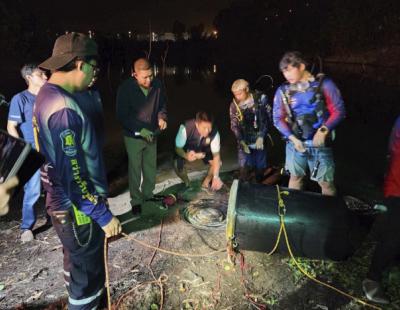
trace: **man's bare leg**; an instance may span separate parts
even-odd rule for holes
[[[288,187],[291,189],[293,189],[302,190],[304,185],[304,177],[302,176],[292,176],[291,174],[289,181]]]

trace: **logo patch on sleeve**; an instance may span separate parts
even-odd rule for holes
[[[71,157],[76,155],[77,153],[76,145],[75,140],[75,134],[72,130],[68,129],[65,129],[60,135],[60,136],[62,143],[62,148],[64,152],[66,155]]]

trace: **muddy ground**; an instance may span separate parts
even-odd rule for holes
[[[353,301],[315,283],[301,275],[286,254],[277,254],[270,256],[266,254],[247,251],[243,252],[244,263],[239,255],[236,260],[236,264],[232,265],[228,262],[226,252],[219,252],[203,257],[189,257],[194,254],[203,254],[225,249],[225,229],[203,230],[195,228],[181,218],[181,211],[189,202],[182,201],[168,210],[161,209],[159,204],[151,202],[145,205],[144,213],[141,219],[124,225],[124,229],[130,236],[145,243],[182,254],[177,256],[155,251],[125,237],[110,242],[108,261],[113,308],[124,309],[303,309],[364,309]],[[64,287],[62,273],[62,248],[53,228],[36,230],[36,239],[30,243],[22,244],[19,240],[19,222],[15,218],[19,215],[14,211],[0,222],[1,239],[0,244],[0,309],[60,309],[64,307],[67,295]],[[371,244],[368,240],[360,251],[347,261],[336,263],[325,261],[300,260],[302,267],[319,278],[358,297],[362,296],[360,285],[368,267]],[[188,191],[180,185],[175,185],[166,190],[178,194],[184,200],[211,199],[226,204],[228,193],[228,187],[218,194],[214,194],[200,190],[200,182],[196,180]],[[111,199],[111,206],[120,213],[130,203],[126,193]],[[398,292],[392,290],[398,287],[393,285],[390,293],[395,302],[385,309],[399,309],[400,300]],[[231,173],[225,176],[226,184],[231,184],[233,177]],[[45,223],[43,212],[39,212],[41,216],[37,227]],[[392,283],[399,284],[395,278]]]

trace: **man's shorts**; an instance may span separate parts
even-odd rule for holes
[[[334,162],[332,149],[329,147],[306,147],[306,152],[302,153],[295,150],[293,143],[289,141],[286,145],[286,158],[285,169],[289,171],[292,176],[302,177],[306,175],[308,170],[310,174],[312,180],[319,182],[323,181],[326,182],[334,182],[334,176],[335,166]],[[312,172],[318,165],[317,171],[314,177],[311,176]],[[319,165],[317,164],[319,161]]]

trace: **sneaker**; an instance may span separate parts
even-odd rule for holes
[[[34,241],[34,236],[31,230],[24,230],[21,234],[21,240],[23,243],[32,241],[33,239]]]
[[[389,299],[384,292],[379,282],[368,279],[364,279],[362,282],[362,288],[365,295],[367,299],[373,302],[381,304],[388,304],[390,303]]]

